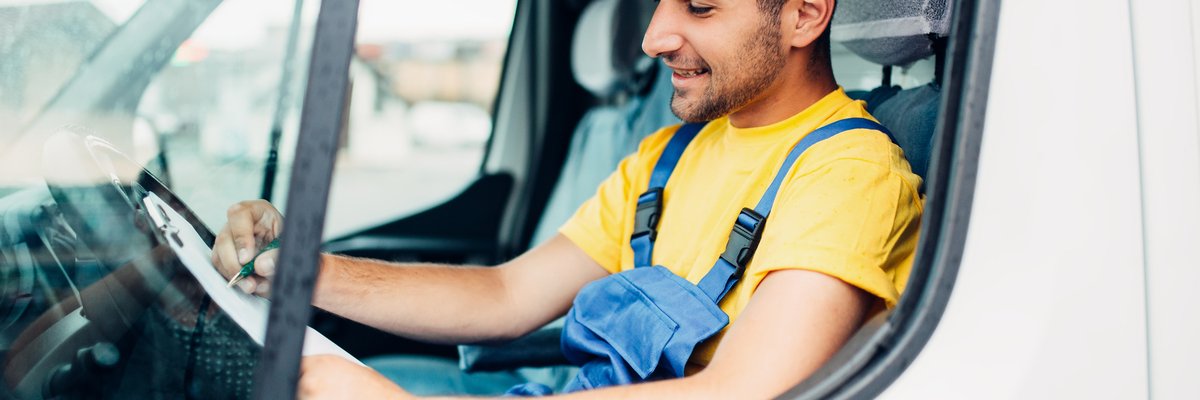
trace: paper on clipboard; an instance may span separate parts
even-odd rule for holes
[[[213,301],[259,345],[264,345],[270,303],[266,299],[245,293],[235,288],[228,288],[226,280],[215,268],[211,261],[211,249],[185,219],[154,193],[149,193],[143,200],[148,212],[157,224],[175,232],[180,241],[167,240],[181,261]],[[359,360],[310,327],[307,327],[302,353],[303,356],[325,354],[340,356],[361,365]],[[158,221],[163,217],[166,221]]]

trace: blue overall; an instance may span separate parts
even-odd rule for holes
[[[651,259],[664,200],[663,189],[683,152],[704,125],[697,123],[683,125],[671,138],[655,166],[649,182],[649,189],[638,198],[634,229],[630,242],[634,252],[635,268],[612,275],[588,284],[579,293],[566,317],[561,345],[567,359],[580,367],[579,373],[564,391],[569,392],[684,376],[686,364],[696,346],[725,327],[730,319],[717,305],[739,279],[753,255],[779,188],[797,158],[812,145],[847,130],[858,129],[878,130],[892,137],[884,127],[868,119],[855,118],[837,121],[813,131],[795,145],[754,209],[744,208],[734,223],[725,250],[698,284],[693,284],[662,266],[652,265]],[[523,384],[510,389],[509,395],[534,396],[552,394],[550,388],[537,384]]]

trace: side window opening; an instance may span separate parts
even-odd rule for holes
[[[325,237],[343,237],[422,211],[452,198],[478,178],[485,145],[492,132],[493,109],[516,4],[515,0],[475,2],[479,4],[378,1],[362,1],[355,56],[351,68],[352,84],[347,122],[334,175]]]

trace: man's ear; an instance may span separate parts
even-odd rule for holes
[[[790,46],[800,48],[808,47],[820,37],[831,21],[835,5],[833,0],[793,0],[784,11],[790,13],[790,18],[784,18],[785,23],[795,21],[788,25],[790,29]]]

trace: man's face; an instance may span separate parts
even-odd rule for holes
[[[785,48],[781,42],[780,23],[778,17],[769,17],[760,12],[756,0],[661,0],[643,42],[643,50],[652,57],[662,57],[666,65],[673,70],[672,81],[675,90],[671,104],[672,112],[684,121],[691,122],[708,121],[733,113],[756,99],[769,87],[785,64]]]

